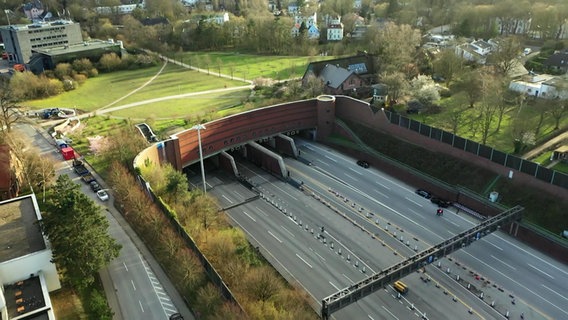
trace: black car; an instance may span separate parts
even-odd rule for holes
[[[369,166],[369,163],[363,160],[358,160],[357,162],[357,166],[358,165],[364,168],[369,168],[370,164]]]
[[[90,181],[90,186],[93,191],[96,192],[102,189],[100,185],[96,181],[92,181],[91,183]]]
[[[430,199],[432,197],[430,193],[422,189],[418,189],[414,192],[418,195],[423,197],[427,199]]]
[[[172,320],[182,320],[184,319],[182,315],[179,313],[175,313],[171,315],[170,315],[169,319]]]
[[[436,197],[432,197],[431,200],[431,202],[437,205],[442,208],[447,208],[453,204],[449,201]]]

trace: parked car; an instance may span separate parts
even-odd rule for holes
[[[100,190],[96,192],[97,196],[101,201],[105,201],[109,200],[109,196],[107,192],[104,190]]]
[[[429,200],[431,200],[431,202],[437,205],[442,208],[447,208],[453,204],[449,201],[437,197],[433,197]]]
[[[418,189],[414,192],[418,195],[423,197],[427,199],[430,199],[432,197],[430,193],[422,189]]]
[[[370,164],[369,166],[369,163],[363,160],[358,160],[357,162],[357,166],[358,165],[364,168],[369,168]]]
[[[96,192],[102,189],[100,185],[96,181],[92,181],[91,183],[90,181],[90,186],[93,191]]]

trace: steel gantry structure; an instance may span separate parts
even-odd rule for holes
[[[453,252],[458,250],[512,222],[520,219],[521,213],[524,208],[520,206],[516,206],[484,221],[482,223],[438,244],[420,252],[406,260],[392,266],[337,292],[323,299],[322,304],[321,315],[323,319],[329,319],[331,314],[379,290],[388,284],[401,278]]]

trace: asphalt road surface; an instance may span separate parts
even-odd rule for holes
[[[224,181],[216,184],[210,192],[216,196],[224,207],[234,206],[228,213],[267,258],[290,281],[299,283],[313,296],[316,305],[324,297],[435,244],[477,224],[476,219],[448,210],[441,218],[435,215],[436,206],[414,193],[414,189],[373,168],[365,169],[356,165],[356,159],[351,159],[319,145],[303,141],[299,143],[303,158],[311,161],[312,165],[289,158],[284,159],[293,178],[304,182],[311,190],[303,193],[296,188],[264,172],[250,163],[239,163],[239,171],[249,178],[261,195],[260,199],[244,203],[254,193],[229,178],[215,177]],[[424,316],[433,319],[504,319],[508,311],[511,319],[520,318],[521,313],[528,319],[562,319],[568,316],[563,307],[568,291],[567,267],[501,233],[497,232],[422,270],[402,279],[410,288],[408,295],[399,298],[390,286],[334,314],[335,318],[404,319]]]

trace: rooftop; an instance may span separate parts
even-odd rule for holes
[[[17,317],[28,320],[45,320],[49,319],[48,312],[49,306],[47,306],[43,294],[41,282],[39,276],[32,276],[29,278],[4,287],[4,295],[8,312],[9,319],[13,319]]]
[[[40,53],[52,56],[84,51],[88,49],[98,49],[110,47],[115,46],[120,44],[113,42],[109,41],[97,40],[87,41],[82,43],[63,46],[54,47],[43,49],[34,49],[34,51]]]
[[[14,30],[17,31],[31,30],[43,28],[48,28],[55,27],[63,25],[67,25],[74,24],[74,22],[70,20],[56,20],[58,21],[44,22],[36,22],[32,24],[16,24],[0,26],[0,29]]]
[[[14,259],[28,254],[46,249],[46,245],[42,234],[37,223],[38,219],[36,212],[39,211],[34,195],[28,195],[0,202],[0,263]]]

